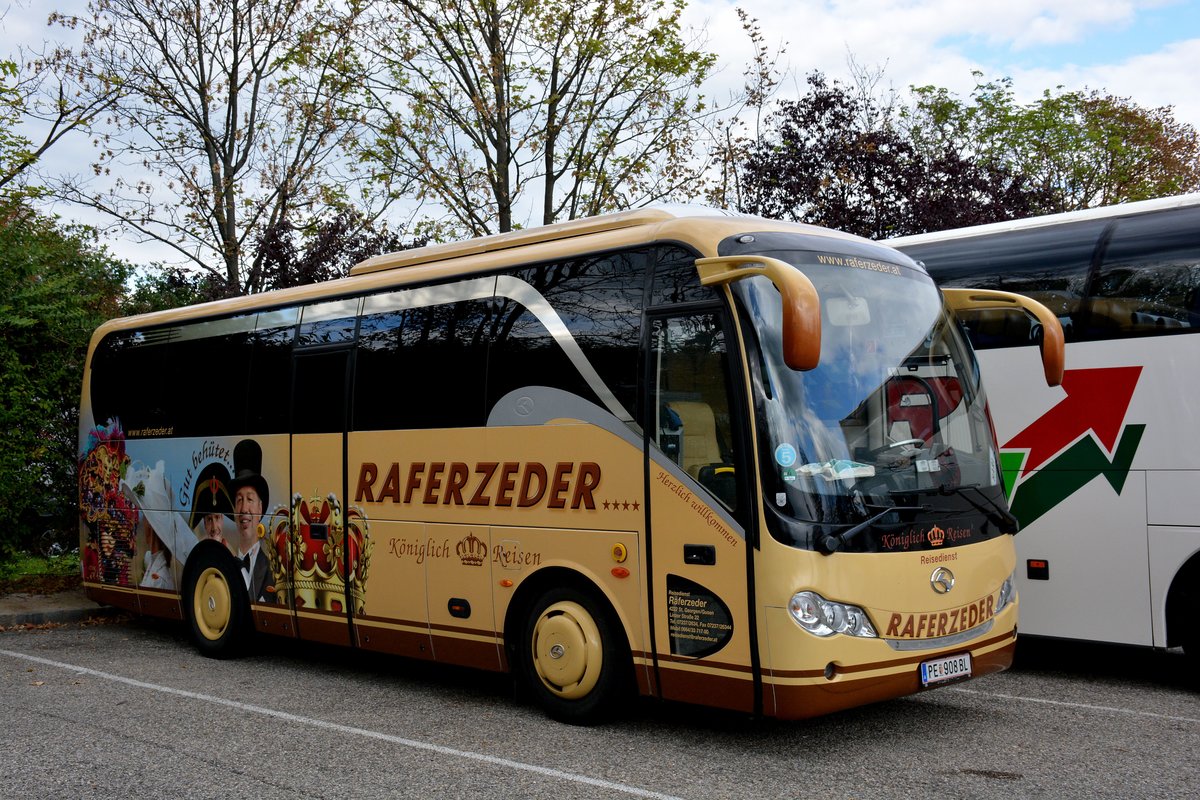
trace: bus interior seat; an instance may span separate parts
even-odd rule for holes
[[[730,510],[736,508],[736,484],[733,465],[727,463],[721,448],[714,412],[708,403],[697,401],[671,400],[668,405],[669,410],[679,419],[681,431],[681,452],[678,462],[688,474],[694,478]]]
[[[697,477],[702,467],[723,462],[717,435],[715,416],[710,405],[705,402],[673,400],[668,405],[678,416],[682,424],[682,440],[680,465],[693,477]]]
[[[919,378],[907,376],[896,376],[889,380],[887,386],[887,420],[889,424],[889,432],[900,423],[907,425],[909,434],[906,438],[916,438],[929,443],[942,419],[949,416],[959,405],[964,397],[962,387],[958,378],[945,376],[926,378]]]
[[[905,420],[896,420],[891,423],[888,433],[889,440],[893,442],[908,440],[914,438],[911,426],[909,422]]]

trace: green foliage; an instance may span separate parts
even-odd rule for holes
[[[133,286],[121,303],[121,315],[127,316],[183,307],[235,295],[224,281],[211,273],[191,271],[176,267],[153,267],[146,271],[139,272],[133,280]]]
[[[1200,137],[1192,126],[1176,121],[1170,107],[1144,108],[1132,100],[1095,91],[1046,90],[1038,100],[1021,104],[1015,97],[1010,78],[978,83],[968,99],[962,99],[945,89],[929,86],[914,88],[915,105],[905,112],[905,124],[914,145],[927,151],[948,149],[986,165],[1025,175],[1048,198],[1042,212],[1066,211],[1172,195],[1200,189]]]
[[[14,182],[30,163],[30,142],[17,132],[24,108],[24,99],[14,85],[18,77],[18,67],[14,62],[0,59],[0,198],[10,198],[15,196]]]
[[[49,68],[68,83],[86,110],[103,109],[83,123],[96,147],[90,172],[105,179],[96,181],[66,174],[51,187],[56,196],[106,214],[143,238],[173,247],[195,269],[209,272],[215,280],[197,287],[203,292],[222,285],[241,295],[264,290],[261,259],[251,246],[266,230],[284,220],[345,203],[357,176],[353,161],[342,158],[356,134],[356,109],[348,103],[358,82],[355,62],[358,4],[324,0],[203,0],[182,4],[174,0],[94,0],[80,16],[52,13],[50,23],[72,30],[78,46],[56,49]],[[369,204],[376,196],[362,194],[356,200]]]
[[[362,158],[422,199],[440,208],[454,233],[481,235],[513,230],[522,222],[513,211],[529,205],[541,224],[618,210],[694,188],[699,176],[694,148],[707,107],[698,90],[716,60],[686,39],[680,20],[683,0],[505,0],[467,0],[453,5],[431,0],[392,0],[374,6],[378,13],[364,49],[375,57],[363,89],[375,135],[362,152]]]
[[[0,504],[11,524],[0,526],[0,557],[28,546],[47,526],[69,531],[75,527],[77,420],[84,360],[91,332],[104,320],[115,315],[129,267],[108,257],[83,230],[64,228],[19,203],[0,203],[0,284],[6,288],[0,299],[0,428],[6,431],[5,447],[0,452]]]
[[[812,223],[872,238],[885,238],[950,227],[979,224],[1026,216],[1038,209],[1041,196],[1025,177],[1000,167],[967,158],[938,142],[919,148],[898,127],[890,106],[865,93],[828,80],[819,72],[808,77],[808,91],[796,101],[782,101],[758,139],[745,149],[739,168],[740,189],[739,210],[757,214]]]
[[[78,550],[47,556],[36,553],[24,552],[13,554],[6,559],[0,559],[0,584],[29,576],[70,576],[80,574],[81,566]]]

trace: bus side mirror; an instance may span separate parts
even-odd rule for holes
[[[1057,386],[1061,384],[1065,360],[1063,331],[1060,321],[1046,306],[1026,296],[1002,291],[955,288],[946,288],[942,290],[949,306],[956,312],[966,309],[993,309],[1022,310],[1034,316],[1041,325],[1042,337],[1040,347],[1045,379],[1048,386]]]
[[[818,365],[821,351],[821,320],[819,296],[811,281],[799,270],[783,261],[771,257],[747,255],[696,259],[696,264],[702,285],[715,286],[727,284],[746,277],[763,276],[769,278],[781,294],[783,305],[783,356],[788,368],[799,371],[811,370]]]

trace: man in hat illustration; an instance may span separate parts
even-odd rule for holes
[[[234,475],[230,485],[232,496],[236,529],[236,556],[241,563],[243,575],[252,601],[266,602],[270,569],[267,555],[262,550],[260,532],[262,516],[269,500],[268,486],[261,474],[262,456],[261,448],[255,440],[246,439],[238,443],[234,450]]]
[[[231,519],[233,515],[233,502],[231,494],[232,479],[226,466],[220,462],[212,462],[204,467],[198,475],[193,495],[193,503],[188,525],[200,538],[214,539],[227,544],[225,534],[226,520]]]

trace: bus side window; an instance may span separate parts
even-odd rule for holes
[[[644,248],[638,248],[522,267],[510,273],[543,299],[567,328],[568,335],[598,376],[601,387],[578,377],[578,367],[565,361],[561,337],[556,337],[536,318],[512,300],[498,305],[511,317],[512,325],[498,325],[493,358],[489,360],[490,399],[494,403],[506,390],[528,384],[545,383],[595,401],[597,394],[609,393],[635,421],[641,419],[638,404],[638,361],[649,252]]]
[[[692,315],[654,320],[652,332],[652,397],[648,408],[657,409],[652,432],[653,441],[664,455],[679,466],[731,511],[737,508],[736,474],[738,455],[734,450],[728,363],[725,339],[718,315],[712,312],[700,312]]]
[[[491,312],[489,300],[462,300],[421,307],[409,307],[405,292],[398,292],[393,303],[386,294],[367,301],[360,324],[353,393],[353,429],[362,430],[454,428],[483,426],[485,419],[484,391]],[[450,299],[458,294],[452,284],[442,288],[440,299]]]
[[[101,425],[112,419],[120,421],[127,436],[138,437],[143,430],[151,430],[170,425],[167,398],[170,383],[161,379],[168,365],[169,336],[158,336],[153,332],[129,331],[108,334],[96,348],[92,361],[91,404],[96,423]]]
[[[299,308],[293,307],[259,313],[251,341],[252,353],[250,361],[249,378],[245,383],[247,430],[257,435],[288,432],[291,426],[286,403],[281,397],[286,398],[291,391],[293,361],[292,348],[299,319]]]
[[[1200,208],[1189,208],[1119,220],[1088,296],[1088,338],[1102,339],[1123,336],[1150,336],[1194,331],[1200,323],[1200,310],[1196,306],[1196,291],[1200,283]]]
[[[182,324],[171,344],[168,362],[160,375],[168,393],[175,436],[204,436],[244,434],[246,430],[247,393],[243,387],[250,386],[251,336],[255,323],[255,314],[229,318]],[[231,387],[222,403],[213,403],[211,393],[197,390],[197,380]],[[256,384],[268,392],[264,380]]]
[[[184,323],[180,325],[112,334],[100,342],[93,359],[92,407],[98,425],[117,417],[130,438],[173,436],[208,436],[241,433],[244,427],[245,398],[240,391],[231,392],[220,405],[212,403],[211,394],[196,390],[197,380],[243,387],[249,362],[249,334],[255,322],[253,315]]]
[[[1061,229],[1048,228],[947,240],[901,248],[909,255],[924,264],[932,277],[942,286],[993,289],[1028,295],[1045,305],[1060,319],[1067,342],[1078,340],[1085,310],[1084,296],[1087,280],[1098,242],[1108,223],[1104,220],[1092,220],[1080,225]],[[1025,346],[1037,343],[1039,331],[1026,313],[990,310],[961,313],[960,318],[974,347],[980,350],[995,348]]]

